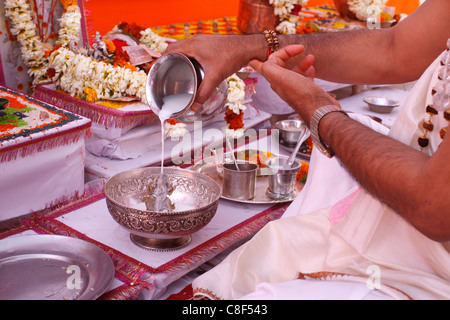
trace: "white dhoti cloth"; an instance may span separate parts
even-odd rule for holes
[[[280,220],[269,223],[248,242],[234,251],[220,264],[193,282],[194,298],[225,299],[357,299],[450,299],[450,256],[447,245],[430,240],[415,229],[398,215],[358,186],[336,159],[327,159],[314,151],[307,183],[302,191]],[[417,137],[421,135],[418,125],[425,117],[425,106],[431,103],[431,89],[437,76],[438,58],[416,84],[389,134],[406,144],[416,147]],[[430,150],[436,150],[440,141],[438,137],[432,137]]]

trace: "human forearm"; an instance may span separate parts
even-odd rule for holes
[[[340,112],[332,112],[325,115],[319,123],[319,134],[327,145],[331,147],[340,161],[365,189],[392,208],[419,230],[430,238],[441,241],[450,240],[450,198],[442,195],[450,194],[450,167],[447,162],[450,157],[450,135],[444,140],[435,154],[431,157],[393,139],[378,133]],[[255,60],[250,64],[269,81],[274,91],[296,111],[309,126],[316,109],[329,105],[338,105],[340,104],[308,78],[294,71],[285,68],[286,62],[304,51],[302,46],[288,46],[275,53],[264,63]]]
[[[408,68],[402,69],[403,65],[399,65],[395,50],[393,29],[370,30],[362,29],[330,33],[323,33],[304,35],[278,35],[281,48],[295,44],[302,44],[305,48],[305,53],[291,59],[286,64],[289,69],[294,67],[309,54],[315,57],[314,65],[317,78],[340,83],[359,84],[383,84],[402,83],[416,79],[423,71],[423,67],[415,62],[408,63]],[[256,54],[255,50],[248,50],[246,59],[256,59],[264,61],[267,55],[267,43],[264,47],[265,38],[261,36],[253,36],[247,44],[251,43],[250,48],[259,48],[260,52]]]
[[[358,30],[347,31],[332,33],[324,33],[308,35],[288,35],[279,37],[282,47],[295,43],[301,44],[305,47],[305,51],[304,55],[309,54],[315,56],[315,63],[316,77],[330,81],[356,84],[383,83],[392,83],[399,80],[394,79],[392,60],[388,54],[390,50],[390,31],[384,30],[374,30],[360,29]],[[296,65],[303,55],[289,61],[289,65]]]
[[[450,191],[448,181],[450,174],[444,165],[448,154],[449,140],[446,147],[442,146],[436,155],[432,158],[391,138],[378,133],[340,113],[331,113],[323,118],[319,128],[321,137],[334,151],[341,162],[366,190],[386,204],[403,217],[425,235],[437,241],[448,241],[450,236],[450,229],[448,213],[450,202],[448,197],[442,196]]]

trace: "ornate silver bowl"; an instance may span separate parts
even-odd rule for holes
[[[131,240],[137,245],[146,249],[161,251],[175,250],[186,246],[191,242],[192,234],[198,231],[210,222],[217,210],[218,203],[221,193],[221,186],[214,180],[200,173],[182,169],[168,167],[164,169],[164,174],[171,185],[175,188],[170,196],[170,200],[176,206],[172,212],[154,212],[146,210],[146,206],[141,197],[146,195],[148,185],[160,175],[161,170],[158,166],[151,168],[143,168],[126,171],[116,174],[107,181],[104,188],[108,210],[116,222],[129,231]]]

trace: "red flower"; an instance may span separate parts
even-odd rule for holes
[[[125,42],[125,41],[117,39],[115,39],[112,41],[116,48],[116,54],[117,52],[121,52],[123,51],[122,47],[127,46],[129,45]]]
[[[48,68],[46,72],[46,73],[49,78],[53,78],[55,76],[56,72],[54,68]]]
[[[291,14],[295,15],[299,15],[297,14],[301,11],[302,7],[301,5],[297,4],[296,3],[291,11]]]

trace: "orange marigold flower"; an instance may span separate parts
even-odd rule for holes
[[[64,9],[66,9],[70,6],[73,5],[77,5],[77,0],[60,0],[60,2]]]
[[[86,95],[85,100],[92,102],[97,102],[98,100],[96,91],[93,89],[88,87],[84,89],[84,94]]]
[[[121,22],[123,23],[118,24],[118,28],[119,28],[124,32],[129,34],[132,36],[139,42],[141,36],[140,32],[145,30],[145,28],[134,23],[130,24],[126,22]]]
[[[304,182],[306,179],[309,169],[309,163],[305,161],[301,161],[301,167],[299,171],[298,171],[296,176],[297,180]]]
[[[132,64],[128,63],[123,67],[132,71],[137,71],[137,68]]]
[[[127,52],[123,51],[117,51],[114,56],[114,63],[120,66],[125,66],[130,60],[129,61],[129,56]]]
[[[244,126],[243,120],[240,118],[238,118],[234,117],[227,120],[227,122],[229,125],[229,129],[235,130],[243,128]]]
[[[109,53],[114,53],[116,49],[116,48],[113,42],[108,40],[104,40],[104,41],[106,45],[106,47]]]
[[[171,125],[175,125],[180,122],[174,119],[168,119],[167,122]]]

